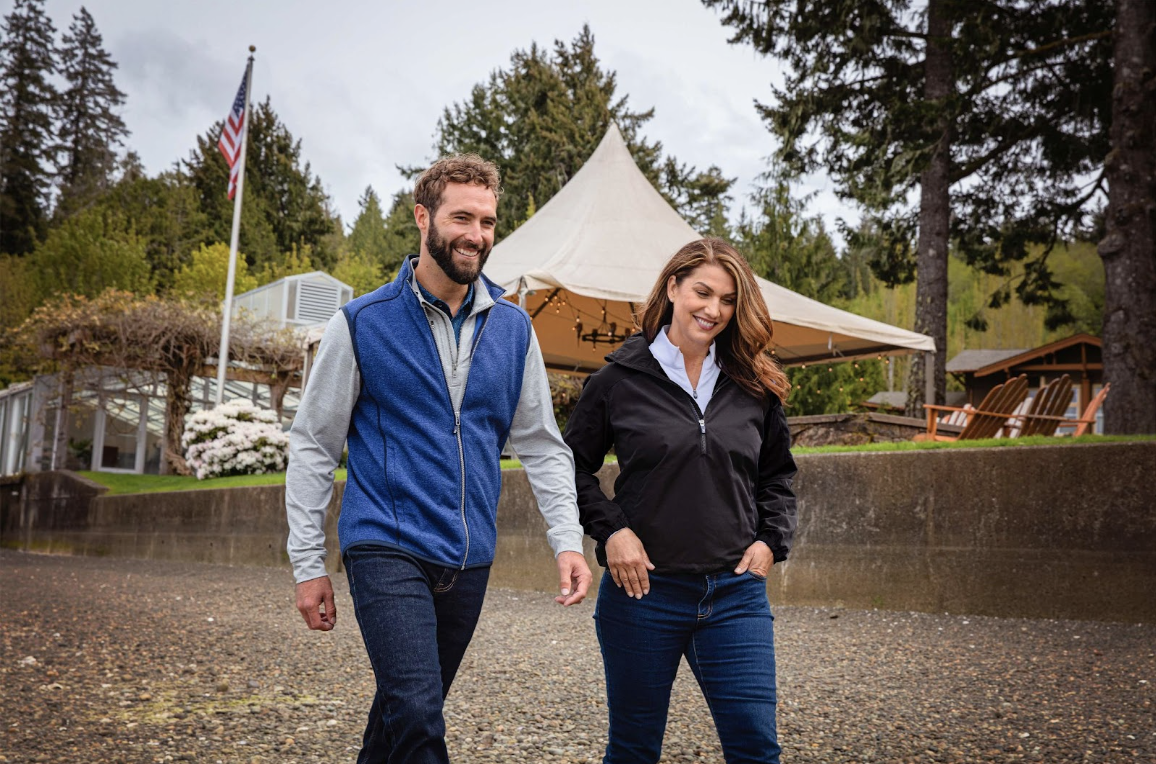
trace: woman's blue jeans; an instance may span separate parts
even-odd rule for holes
[[[347,550],[344,560],[355,613],[376,678],[376,691],[357,763],[445,764],[448,760],[442,707],[478,621],[488,580],[489,568],[456,569],[423,562],[401,551],[385,547],[361,546]]]
[[[747,763],[778,764],[781,750],[777,742],[775,662],[773,640],[773,618],[767,597],[765,580],[752,574],[650,575],[650,592],[640,600],[629,597],[606,572],[603,576],[594,615],[605,668],[609,714],[609,739],[603,764],[653,764],[659,760],[667,719],[671,690],[681,658],[685,657],[699,683],[715,723],[727,764]]]

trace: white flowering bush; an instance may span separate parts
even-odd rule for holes
[[[186,460],[198,479],[283,471],[287,463],[289,438],[282,430],[276,412],[256,407],[248,401],[235,401],[195,413],[187,422],[181,441]]]

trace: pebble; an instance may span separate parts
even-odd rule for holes
[[[16,592],[0,639],[0,706],[4,711],[0,761],[353,762],[374,688],[344,578],[334,576],[340,624],[332,633],[308,632],[295,609],[289,570],[98,558],[57,557],[0,550],[0,578],[6,591]],[[1109,764],[1156,761],[1156,625],[994,618],[835,608],[775,607],[780,739],[790,764],[1020,762]],[[493,589],[446,705],[447,745],[455,762],[599,762],[605,742],[606,722],[602,667],[593,625],[593,598],[574,608],[560,609],[549,594]],[[662,763],[724,761],[706,705],[685,663],[673,690]]]

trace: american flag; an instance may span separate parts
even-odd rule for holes
[[[239,160],[242,144],[246,97],[247,72],[242,78],[241,84],[231,109],[224,122],[224,126],[218,144],[220,150],[224,156],[230,169],[228,191],[228,198],[233,199],[237,187],[238,177],[241,167]]]

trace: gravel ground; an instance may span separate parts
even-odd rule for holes
[[[343,578],[337,576],[339,627],[329,634],[308,633],[294,609],[289,571],[131,560],[54,557],[1,551],[0,576],[6,620],[0,634],[0,761],[195,762],[353,762],[373,686]],[[776,608],[780,693],[779,726],[787,762],[1156,762],[1156,625],[1001,619],[882,611],[781,607]],[[593,602],[563,611],[546,594],[491,589],[477,633],[447,704],[448,743],[455,762],[599,762],[606,731],[601,666],[592,622]],[[707,710],[685,663],[675,687],[663,762],[723,761]]]

